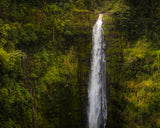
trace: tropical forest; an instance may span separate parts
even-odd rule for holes
[[[0,0],[0,128],[160,128],[160,0]]]

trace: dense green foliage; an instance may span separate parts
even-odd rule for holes
[[[159,43],[160,35],[159,26],[160,3],[156,0],[146,0],[130,1],[124,0],[115,2],[115,3],[110,11],[113,15],[103,17],[105,22],[106,22],[104,26],[105,30],[105,37],[107,45],[107,59],[108,63],[107,67],[109,92],[109,118],[108,123],[109,127],[116,127],[129,128],[156,128],[160,127],[160,112],[159,106],[160,102],[159,97],[160,92],[159,85],[159,77],[160,79],[159,70]]]
[[[87,126],[87,95],[88,79],[90,67],[91,44],[92,36],[92,27],[100,12],[104,12],[103,22],[105,41],[107,45],[106,49],[107,69],[107,82],[108,108],[108,128],[160,128],[160,89],[159,85],[160,81],[160,35],[160,2],[157,0],[99,0],[61,0],[14,0],[14,2],[10,0],[1,0],[0,3],[0,91],[0,128],[83,128]]]
[[[41,1],[37,0],[31,1],[21,1],[17,0],[13,2],[10,0],[2,0],[0,3],[0,66],[0,104],[1,108],[0,113],[0,128],[34,128],[38,127],[47,128],[83,128],[86,124],[86,116],[87,82],[89,67],[89,63],[86,64],[86,60],[90,58],[90,50],[86,47],[90,48],[91,44],[91,33],[94,20],[98,17],[88,10],[97,5],[91,1]],[[86,54],[86,48],[88,52],[88,57]]]

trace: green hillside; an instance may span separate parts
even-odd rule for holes
[[[97,18],[99,13],[104,13],[103,18],[104,37],[106,45],[107,75],[107,89],[108,117],[107,128],[160,128],[160,1],[156,0],[77,0],[0,0],[0,128],[87,128],[87,112],[88,96],[87,92],[90,69],[92,34],[92,28]]]

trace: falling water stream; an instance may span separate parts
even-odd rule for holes
[[[88,122],[89,128],[105,128],[106,126],[107,116],[107,112],[106,85],[106,69],[105,50],[105,46],[102,24],[103,24],[102,20],[103,14],[99,14],[98,20],[97,21],[93,27],[92,38],[92,54],[91,69],[89,81],[88,94],[89,103],[88,110]]]

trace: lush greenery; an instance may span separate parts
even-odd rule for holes
[[[103,19],[104,34],[106,43],[107,75],[108,114],[108,128],[160,128],[160,89],[159,85],[160,81],[160,27],[160,2],[157,0],[103,0],[61,0],[14,0],[14,2],[10,0],[1,0],[0,3],[0,91],[0,128],[83,128],[87,126],[87,93],[88,79],[90,67],[91,44],[92,36],[92,27],[98,17],[98,13],[105,13]]]
[[[109,116],[108,123],[109,127],[113,127],[116,128],[120,127],[125,128],[156,128],[160,127],[160,108],[160,102],[159,98],[160,94],[159,82],[160,78],[159,69],[159,56],[160,58],[159,49],[159,43],[160,35],[159,26],[160,2],[153,0],[154,1],[147,0],[129,1],[125,0],[115,2],[110,10],[110,15],[105,16],[104,21],[106,22],[104,26],[105,30],[105,38],[107,45],[107,59],[108,63],[107,68],[109,92]]]

